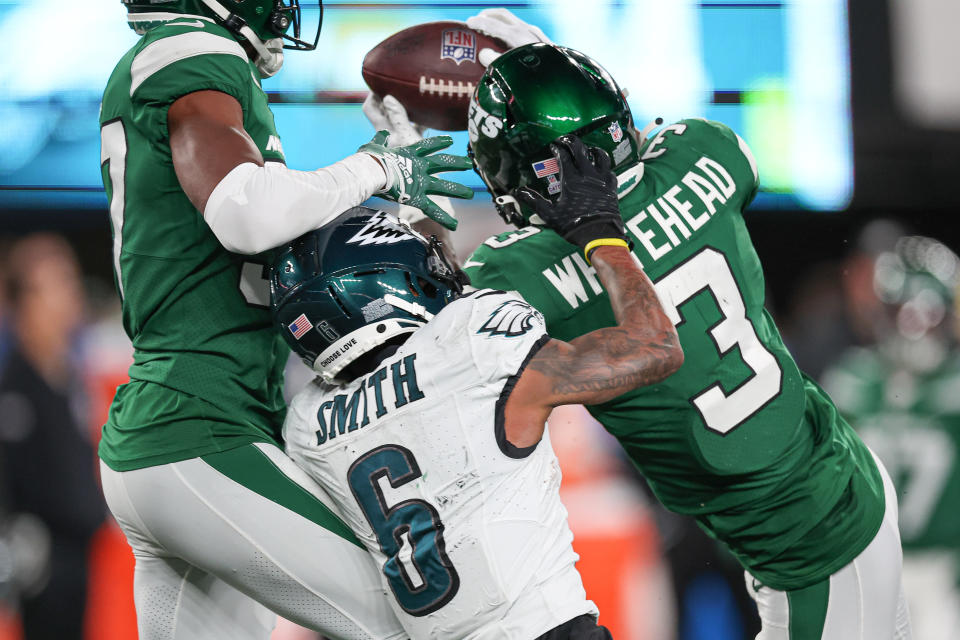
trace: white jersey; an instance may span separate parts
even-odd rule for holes
[[[546,433],[538,445],[520,450],[505,440],[502,414],[509,394],[526,364],[547,339],[543,317],[516,294],[483,289],[451,303],[373,372],[339,388],[316,380],[294,398],[283,430],[290,456],[328,490],[354,532],[376,559],[399,620],[414,640],[430,638],[509,639],[530,640],[577,616],[598,611],[588,599],[577,571],[566,509],[559,499],[560,469]]]

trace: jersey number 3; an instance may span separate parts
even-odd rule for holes
[[[389,444],[373,449],[356,460],[348,470],[348,482],[355,498],[377,538],[381,550],[386,557],[383,572],[397,601],[403,610],[414,616],[424,616],[441,608],[453,598],[459,589],[459,576],[446,554],[443,537],[443,525],[435,508],[427,502],[417,499],[403,500],[393,505],[387,505],[380,482],[385,479],[394,490],[419,478],[422,474],[412,453],[402,446]]]
[[[725,354],[735,347],[739,347],[741,357],[753,374],[728,394],[723,391],[719,382],[714,383],[689,400],[698,409],[708,428],[722,434],[726,434],[744,422],[779,394],[781,389],[782,371],[774,355],[764,347],[746,313],[744,301],[730,267],[722,253],[712,248],[705,248],[657,281],[656,290],[667,315],[678,328],[683,322],[678,307],[705,289],[710,292],[724,317],[708,331],[720,355]]]

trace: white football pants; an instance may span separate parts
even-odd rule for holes
[[[880,528],[871,543],[850,563],[822,582],[804,589],[786,592],[758,585],[749,573],[745,573],[747,589],[757,603],[763,628],[755,640],[908,640],[912,638],[910,620],[902,585],[902,553],[898,525],[898,510],[895,489],[887,472],[878,459],[874,456],[883,480],[886,508]]]
[[[903,580],[915,636],[919,640],[957,640],[960,636],[960,586],[957,579],[960,572],[955,549],[931,549],[920,551],[908,551],[904,557]]]
[[[338,640],[387,639],[407,637],[390,606],[374,561],[349,532],[326,493],[274,445],[258,444],[179,462],[123,472],[114,471],[101,462],[103,490],[109,507],[125,534],[136,558],[134,592],[140,640],[268,640],[277,614]]]

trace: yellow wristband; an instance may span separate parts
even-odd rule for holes
[[[584,255],[589,265],[592,251],[601,246],[617,246],[627,248],[629,249],[629,245],[626,240],[619,238],[601,238],[590,241],[584,248]]]

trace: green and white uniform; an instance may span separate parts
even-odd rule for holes
[[[665,310],[676,325],[685,356],[684,366],[662,383],[641,388],[588,410],[618,439],[667,509],[693,516],[706,531],[726,544],[756,580],[772,589],[788,591],[817,584],[852,561],[875,538],[884,516],[883,482],[870,453],[837,412],[829,397],[797,368],[764,307],[764,278],[741,213],[753,198],[758,184],[755,164],[745,144],[723,124],[691,118],[667,127],[640,148],[641,163],[619,174],[622,218],[635,245],[633,251],[654,284]],[[550,230],[532,225],[488,239],[463,265],[476,287],[516,290],[545,316],[550,335],[566,341],[615,322],[609,302],[593,269],[575,248]]]
[[[135,347],[135,361],[129,372],[131,383],[119,389],[100,443],[100,457],[115,470],[127,470],[190,458],[253,442],[277,443],[284,415],[281,374],[289,352],[271,323],[264,259],[227,253],[182,190],[173,168],[167,128],[167,110],[178,97],[200,90],[217,90],[233,96],[243,108],[245,129],[268,162],[284,160],[267,97],[259,86],[258,73],[238,42],[225,29],[208,20],[189,17],[152,29],[121,59],[106,87],[101,110],[103,179],[110,202],[116,283],[123,302],[123,324]]]
[[[960,354],[955,353],[934,371],[915,374],[895,366],[876,349],[853,348],[824,374],[824,383],[842,413],[881,459],[895,480],[898,489],[900,530],[904,549],[904,580],[917,637],[934,640],[959,637],[960,632],[960,513],[956,510],[960,500],[960,390]]]
[[[129,383],[118,388],[100,443],[104,494],[137,557],[134,591],[141,639],[268,638],[278,613],[333,638],[395,638],[404,634],[380,585],[375,564],[342,521],[323,491],[283,454],[279,439],[283,420],[282,373],[289,351],[271,324],[264,256],[241,256],[227,252],[184,193],[174,172],[167,126],[167,110],[178,97],[205,89],[232,95],[242,107],[244,127],[267,162],[284,162],[281,145],[256,68],[231,33],[205,17],[167,14],[169,21],[148,31],[120,61],[106,86],[101,111],[102,173],[110,204],[116,282],[122,301],[124,327],[136,348]]]

